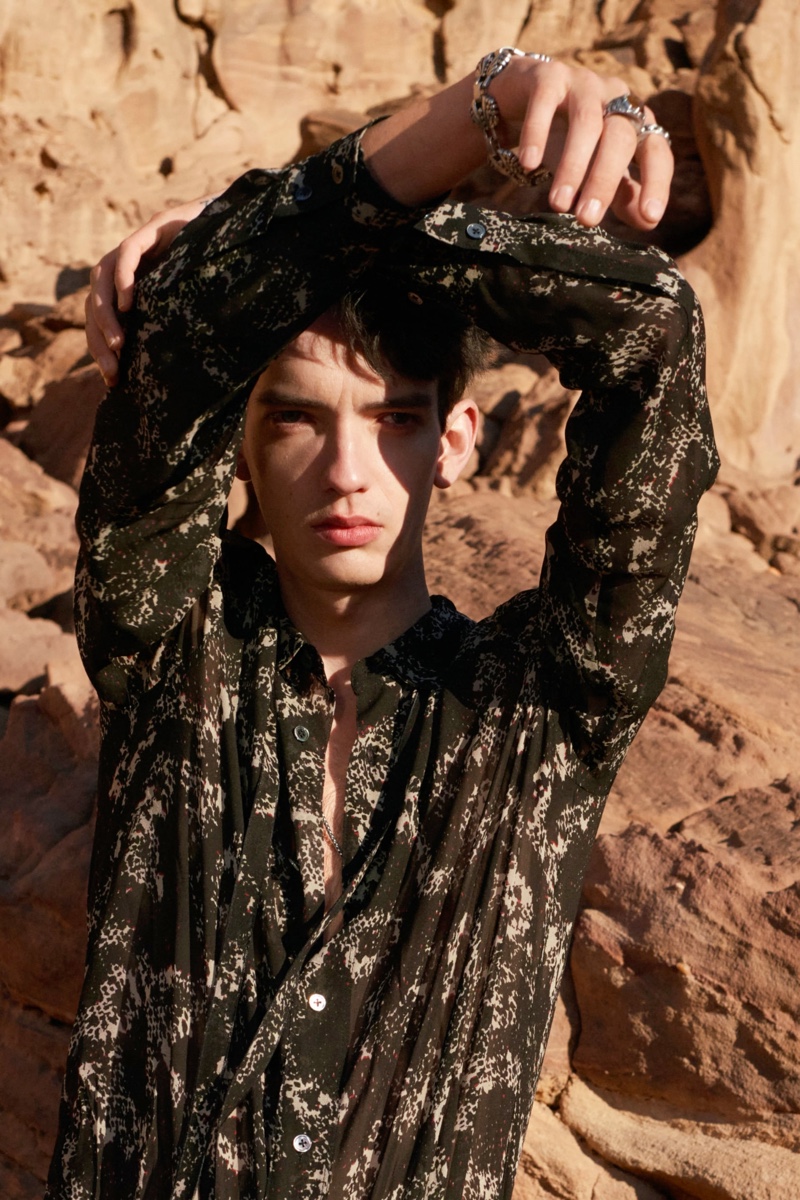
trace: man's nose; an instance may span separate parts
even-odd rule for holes
[[[324,450],[324,479],[326,487],[344,495],[364,490],[366,486],[368,466],[368,455],[367,438],[364,431],[360,429],[357,422],[342,421],[331,433]]]

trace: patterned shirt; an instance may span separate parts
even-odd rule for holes
[[[406,210],[381,190],[364,166],[357,134],[302,164],[246,174],[177,237],[170,252],[139,282],[118,384],[101,405],[81,495],[77,613],[84,659],[101,698],[102,740],[97,828],[90,880],[88,965],[65,1079],[60,1128],[47,1194],[50,1200],[323,1200],[494,1200],[510,1196],[588,859],[606,795],[627,747],[665,678],[675,610],[689,561],[698,498],[715,476],[716,458],[704,391],[702,321],[693,293],[660,251],[621,244],[562,215],[520,219],[462,204]],[[585,390],[568,426],[568,455],[557,478],[561,512],[549,533],[541,583],[475,624],[440,597],[421,621],[352,670],[358,729],[346,776],[343,894],[325,913],[321,792],[334,704],[319,655],[285,616],[273,562],[259,545],[221,533],[249,389],[272,357],[367,272],[400,284],[424,303],[454,303],[506,345],[548,355],[568,388]],[[340,912],[342,929],[323,936]]]

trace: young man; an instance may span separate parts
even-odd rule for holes
[[[434,199],[480,161],[484,143],[468,117],[472,79],[282,172],[252,172],[204,210],[136,287],[117,384],[101,407],[81,495],[77,612],[85,661],[102,699],[103,739],[86,979],[73,1041],[48,1196],[56,1198],[491,1199],[510,1195],[592,840],[608,789],[632,736],[663,682],[677,601],[687,569],[697,498],[714,477],[715,457],[704,393],[701,319],[692,293],[660,252],[617,244],[591,228],[614,196],[635,224],[653,224],[648,203],[662,207],[670,155],[658,135],[641,143],[642,187],[623,178],[637,142],[630,114],[605,107],[620,85],[556,64],[515,57],[490,82],[504,119],[522,128],[521,158],[535,167],[556,110],[573,118],[552,186],[557,209],[577,204],[583,223],[560,215],[526,220]],[[420,534],[432,486],[448,487],[471,454],[475,406],[458,395],[482,344],[472,325],[517,348],[545,352],[583,397],[572,418],[542,582],[476,625],[425,589]],[[251,478],[274,542],[274,562],[255,544],[219,536],[233,470]],[[102,342],[116,334],[101,285],[90,340],[108,375],[117,369]],[[161,244],[163,220],[137,244]]]

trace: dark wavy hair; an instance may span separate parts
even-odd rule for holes
[[[376,373],[384,377],[393,374],[412,379],[438,382],[438,412],[442,426],[456,401],[461,397],[473,376],[486,366],[495,344],[489,335],[454,307],[426,299],[378,280],[367,280],[361,289],[347,292],[331,310],[351,351],[362,357]]]

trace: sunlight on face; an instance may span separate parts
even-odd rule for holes
[[[241,475],[251,478],[272,541],[279,572],[300,583],[337,590],[348,590],[387,582],[398,575],[422,570],[421,538],[427,508],[442,454],[443,435],[438,422],[436,381],[416,381],[398,377],[382,378],[338,340],[335,327],[322,321],[303,333],[282,352],[257,382],[248,406]]]

